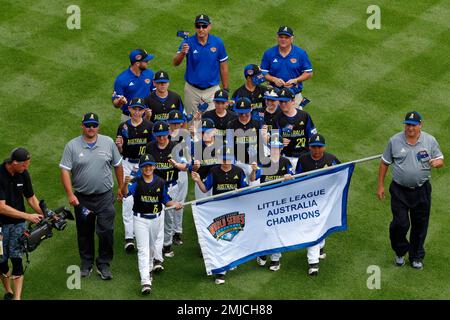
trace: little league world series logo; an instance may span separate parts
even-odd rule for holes
[[[208,226],[208,230],[213,237],[218,240],[232,241],[235,236],[241,231],[242,231],[245,225],[245,213],[239,213],[237,210],[236,212],[228,213],[218,217],[214,219],[212,223]]]

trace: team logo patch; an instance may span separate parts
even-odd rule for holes
[[[136,55],[135,58],[135,60],[141,60],[142,56],[143,55]]]
[[[145,83],[148,84],[150,83],[150,79],[146,78],[148,79],[145,79]]]
[[[292,58],[290,59],[291,63],[296,63],[297,61],[297,59],[296,58]]]
[[[214,219],[212,223],[208,226],[208,230],[213,237],[218,240],[232,241],[237,234],[244,229],[245,223],[245,214],[235,211],[218,217]]]
[[[217,48],[215,47],[211,47],[210,49],[211,53],[212,51],[213,53],[217,51]]]

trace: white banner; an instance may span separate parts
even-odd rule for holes
[[[346,230],[347,226],[346,216],[348,191],[354,164],[349,164],[318,173],[309,175],[282,183],[244,191],[238,194],[221,197],[192,206],[194,220],[205,264],[207,275],[215,274],[229,269],[259,256],[307,247],[318,243],[332,232]]]

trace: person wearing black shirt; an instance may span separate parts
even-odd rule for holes
[[[156,162],[154,158],[148,154],[141,156],[139,165],[142,175],[137,177],[126,176],[123,188],[123,194],[128,195],[132,195],[134,199],[133,204],[134,226],[138,251],[138,264],[142,287],[141,294],[151,294],[152,279],[151,272],[153,268],[153,261],[154,255],[157,249],[156,246],[158,235],[163,227],[163,219],[160,217],[164,206],[174,206],[178,209],[183,208],[180,203],[172,200],[168,193],[165,181],[154,173]]]
[[[139,157],[145,154],[146,145],[153,140],[152,129],[153,131],[153,123],[143,119],[144,110],[146,109],[143,99],[139,98],[135,98],[130,103],[128,108],[131,118],[119,125],[115,142],[119,151],[123,158],[122,164],[125,176],[135,175],[138,169]],[[123,200],[122,205],[122,216],[124,225],[125,237],[125,242],[124,249],[128,252],[134,252],[135,248],[134,240],[133,221],[132,209],[133,203],[133,198],[129,197]]]
[[[245,83],[234,92],[232,96],[233,100],[236,101],[240,98],[248,98],[251,102],[251,106],[252,110],[258,108],[262,108],[264,100],[264,92],[267,90],[262,86],[260,84],[265,81],[265,72],[263,73],[261,69],[257,65],[253,64],[248,64],[244,69]]]
[[[149,94],[144,100],[144,104],[151,110],[151,115],[148,120],[153,122],[160,121],[167,121],[169,112],[173,110],[178,110],[182,113],[184,113],[184,108],[182,100],[180,96],[176,93],[168,89],[169,85],[169,76],[167,72],[161,70],[156,72],[154,78],[153,83],[156,89]]]
[[[309,138],[309,148],[310,152],[302,155],[297,162],[296,170],[296,174],[315,170],[330,166],[336,165],[342,163],[332,154],[325,152],[325,139],[323,135],[315,134]],[[308,250],[308,261],[309,267],[308,274],[312,276],[318,275],[319,267],[319,259],[324,259],[326,256],[324,249],[325,243],[325,239],[318,244],[307,248]]]
[[[274,121],[277,115],[281,113],[281,109],[279,107],[278,96],[277,92],[278,90],[272,87],[267,87],[264,96],[264,106],[260,108],[254,109],[252,111],[252,118],[259,121],[263,121],[265,130],[271,132],[274,127],[275,122]]]
[[[301,155],[308,152],[308,141],[312,134],[318,133],[316,129],[310,115],[306,112],[295,107],[295,95],[289,88],[282,88],[278,95],[278,99],[280,102],[281,113],[274,119],[275,124],[275,128],[279,130],[283,138],[283,143],[285,146],[283,149],[283,155],[287,157],[291,162],[293,167],[296,167],[298,159]]]
[[[187,171],[187,160],[177,146],[177,143],[169,139],[169,126],[167,122],[163,121],[159,121],[154,124],[153,132],[157,140],[147,145],[146,152],[154,157],[156,169],[155,174],[161,177],[165,182],[170,196],[174,199],[179,199],[180,195],[180,190],[178,184],[179,171]],[[177,209],[172,209],[164,211],[164,224],[163,237],[158,238],[157,243],[157,247],[161,246],[161,249],[165,257],[173,257],[174,253],[172,249],[173,237],[173,216],[180,213]],[[161,261],[163,259],[157,259]],[[164,243],[162,244],[162,239]]]
[[[25,220],[34,223],[38,223],[44,215],[39,206],[39,201],[34,193],[28,169],[31,157],[28,151],[23,148],[16,148],[11,153],[10,157],[4,161],[0,168],[0,227],[3,238],[3,245],[2,249],[3,253],[0,257],[0,279],[6,291],[4,299],[9,300],[20,300],[24,280],[22,259],[23,251],[19,243],[19,239],[25,230]],[[29,214],[25,212],[24,198],[26,198],[29,205],[37,214]],[[12,262],[12,272],[9,271],[8,260]],[[11,276],[14,286],[14,293],[11,287],[10,278]]]

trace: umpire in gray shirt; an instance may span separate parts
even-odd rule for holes
[[[86,277],[90,275],[94,263],[95,251],[94,232],[98,234],[99,242],[98,255],[96,259],[97,272],[103,280],[112,279],[112,274],[109,269],[113,254],[113,237],[115,212],[114,203],[112,167],[114,167],[115,174],[119,185],[118,200],[122,200],[121,192],[123,180],[122,158],[113,140],[109,137],[98,134],[99,126],[98,116],[93,113],[88,113],[83,116],[82,125],[83,134],[71,140],[66,146],[60,163],[61,173],[61,179],[70,203],[75,209],[78,244],[81,261],[81,276]]]
[[[390,234],[391,246],[395,253],[395,262],[397,266],[402,266],[406,263],[404,257],[409,251],[409,262],[414,269],[423,269],[423,259],[425,255],[424,244],[427,232],[431,205],[431,186],[429,182],[431,175],[431,168],[441,168],[444,164],[444,158],[438,143],[434,137],[422,131],[422,117],[418,112],[414,111],[406,114],[404,122],[405,126],[404,131],[396,134],[390,140],[383,154],[379,168],[377,196],[380,200],[384,198],[384,180],[390,164],[393,168],[393,180],[389,189],[391,197],[391,208],[393,215],[393,219],[390,225]],[[411,225],[410,239],[408,243],[406,236]]]

